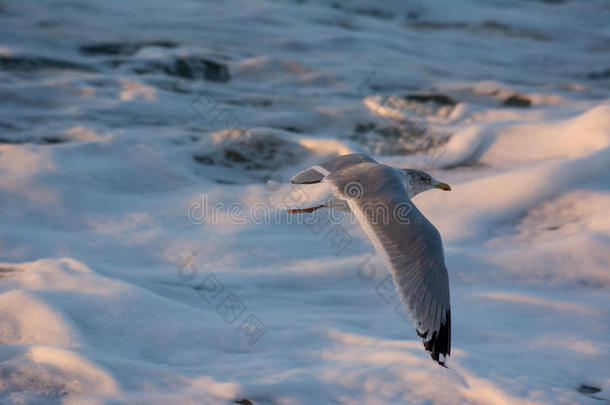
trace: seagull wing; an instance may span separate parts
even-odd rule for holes
[[[451,339],[451,318],[448,275],[444,260],[444,255],[441,237],[438,231],[411,202],[403,185],[402,173],[397,169],[371,162],[364,162],[330,173],[325,180],[333,185],[336,193],[346,200],[391,274],[403,308],[416,327],[418,335],[424,339],[424,346],[434,360],[444,366],[450,353]]]

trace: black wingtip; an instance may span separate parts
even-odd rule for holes
[[[425,349],[430,352],[432,359],[438,362],[442,366],[446,368],[446,360],[450,354],[451,342],[451,313],[449,309],[446,313],[446,318],[445,322],[441,324],[439,331],[434,331],[430,339],[424,342]]]

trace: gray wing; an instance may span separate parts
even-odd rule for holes
[[[383,165],[368,163],[362,163],[330,174],[327,179],[335,188],[335,192],[341,194],[357,217],[391,274],[402,305],[416,327],[418,335],[423,338],[425,348],[438,363],[444,366],[450,353],[451,339],[451,319],[448,275],[444,260],[444,254],[440,235],[437,230],[412,203],[404,188],[400,172],[396,169]],[[353,192],[354,188],[358,191],[357,195]]]
[[[290,182],[296,184],[308,184],[317,183],[321,181],[331,173],[341,170],[350,166],[366,162],[373,163],[377,163],[373,158],[367,155],[354,153],[340,156],[311,167],[298,173],[290,179]]]

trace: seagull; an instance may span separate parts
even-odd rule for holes
[[[306,185],[327,185],[328,195],[315,203],[303,204],[297,208],[288,209],[289,213],[311,212],[324,208],[354,213],[391,275],[402,306],[423,342],[425,349],[438,364],[446,368],[451,346],[451,316],[448,275],[440,233],[423,215],[410,200],[418,194],[429,189],[452,190],[448,184],[438,181],[423,171],[412,169],[401,169],[378,163],[371,156],[363,154],[348,154],[323,162],[298,173],[290,179],[290,183],[303,186],[307,195]]]

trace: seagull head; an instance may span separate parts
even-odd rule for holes
[[[435,188],[445,191],[451,191],[451,187],[447,184],[439,181],[435,179],[429,174],[420,170],[412,169],[402,169],[405,173],[406,189],[410,199],[416,195],[424,191]]]

